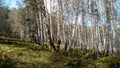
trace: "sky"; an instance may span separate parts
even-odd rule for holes
[[[23,4],[22,0],[4,0],[4,5],[9,7],[10,9],[13,8],[18,8],[18,4],[17,6],[18,3],[17,2],[21,3],[23,6]]]
[[[23,6],[23,4],[22,0],[2,0],[4,1],[4,5],[10,8],[10,9],[13,8],[18,8],[17,1],[19,1]],[[47,2],[47,7],[49,11],[50,9],[50,0],[46,0]],[[52,3],[53,6],[55,3]]]
[[[13,8],[18,8],[17,2],[22,3],[20,4],[24,5],[22,1],[23,0],[2,0],[4,1],[4,5],[9,7],[10,9]],[[115,4],[117,9],[118,7],[119,9],[120,4],[120,0],[116,0]],[[48,2],[47,5],[48,10],[50,10],[49,7],[50,9],[49,3],[50,5],[50,0],[45,0]],[[55,3],[52,3],[52,5],[55,5]]]
[[[115,3],[116,9],[119,9],[120,12],[120,0],[117,0]]]

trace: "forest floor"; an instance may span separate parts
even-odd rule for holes
[[[72,50],[67,54],[69,55],[64,55],[64,53],[62,49],[61,51],[56,53],[52,53],[50,49],[46,47],[42,47],[36,44],[25,41],[15,39],[7,38],[8,39],[4,38],[0,38],[0,68],[120,68],[120,55],[115,56],[117,55],[108,56],[106,57],[102,55],[98,58],[96,58],[96,55],[90,51],[88,51],[88,53],[84,55],[83,56],[79,50],[79,53],[77,53],[73,50]]]

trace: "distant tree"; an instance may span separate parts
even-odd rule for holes
[[[3,6],[1,6],[0,9],[0,35],[2,35],[9,36],[10,34],[8,33],[11,33],[11,28],[8,28],[12,26],[8,26],[11,24],[10,23],[8,20],[9,16],[8,17],[9,12],[8,8],[7,8]]]

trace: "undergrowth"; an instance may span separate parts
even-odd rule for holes
[[[76,50],[72,49],[69,51],[67,55],[66,56],[63,50],[62,52],[62,48],[60,52],[52,53],[48,47],[44,47],[36,44],[35,43],[31,43],[27,41],[23,41],[14,39],[13,38],[11,43],[8,42],[12,40],[11,39],[7,39],[1,40],[4,38],[0,39],[0,68],[120,68],[120,55],[105,56],[102,54],[101,53],[100,57],[96,57],[96,54],[91,51],[89,51],[84,55],[83,56],[81,51],[82,50],[80,50],[76,52]],[[8,41],[5,43],[3,42]]]

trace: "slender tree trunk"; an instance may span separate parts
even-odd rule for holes
[[[47,14],[45,14],[46,21],[45,26],[46,24],[46,29],[47,37],[49,45],[51,48],[54,53],[56,50],[57,50],[53,42],[51,37],[50,26],[50,22],[48,20],[48,16],[49,18],[48,13],[49,12],[45,11],[43,12]],[[45,7],[44,3],[47,2],[47,1],[44,2],[44,0],[42,6]],[[47,3],[46,6],[45,10],[47,10]]]

